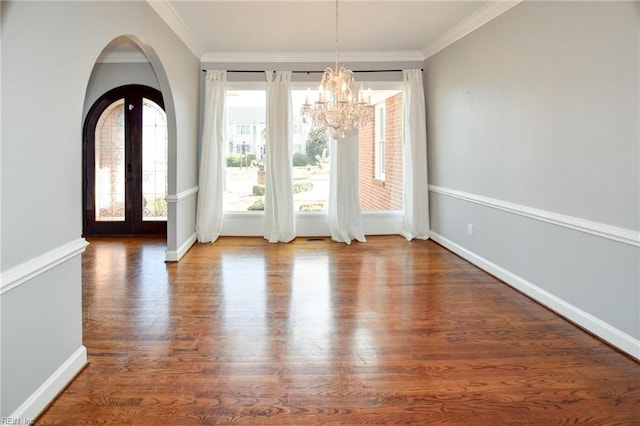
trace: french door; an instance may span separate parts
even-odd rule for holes
[[[84,172],[83,187],[84,209],[84,235],[166,235],[167,196],[167,138],[166,117],[161,93],[155,89],[139,85],[128,85],[111,90],[100,97],[92,107],[85,121],[84,132]]]

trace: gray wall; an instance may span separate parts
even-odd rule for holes
[[[2,83],[1,230],[1,266],[2,275],[1,302],[1,378],[0,417],[14,414],[35,415],[64,384],[63,378],[77,371],[78,363],[67,364],[71,358],[82,361],[82,351],[81,268],[78,253],[82,246],[81,137],[85,96],[92,68],[103,48],[116,37],[127,35],[139,43],[156,69],[159,85],[168,106],[170,155],[172,159],[169,191],[174,193],[196,186],[199,79],[199,61],[145,2],[22,2],[2,1]],[[182,207],[178,204],[174,209],[175,227],[193,228],[193,206]],[[181,244],[174,231],[172,244]]]
[[[607,340],[640,358],[640,257],[638,246],[640,223],[639,45],[638,2],[524,2],[425,62],[425,79],[427,106],[431,222],[434,238]],[[473,235],[468,234],[468,224],[473,224]]]
[[[84,118],[95,101],[105,93],[114,88],[125,85],[134,84],[138,84],[148,86],[160,90],[160,86],[151,64],[147,63],[96,63],[91,75],[87,90],[84,106],[83,113]]]

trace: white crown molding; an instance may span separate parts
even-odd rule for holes
[[[560,226],[633,246],[640,247],[640,232],[633,230],[614,226],[554,212],[530,207],[461,191],[434,185],[429,185],[429,191],[460,199],[537,220]]]
[[[335,59],[334,52],[330,51],[311,52],[297,51],[284,52],[280,51],[271,52],[255,51],[217,51],[205,52],[191,31],[173,7],[168,0],[145,0],[202,63],[218,63],[231,62],[242,63],[257,62],[261,63],[324,62],[332,63]],[[340,53],[340,62],[404,62],[423,61],[509,10],[524,0],[496,0],[461,22],[434,43],[421,50],[381,51],[353,51]],[[133,61],[108,61],[101,62],[135,62]]]
[[[98,63],[147,63],[149,62],[146,56],[141,52],[124,52],[113,51],[109,52],[104,52],[100,55],[96,61]]]
[[[262,63],[293,63],[297,62],[306,63],[312,63],[319,62],[332,64],[335,60],[335,52],[329,51],[320,51],[308,52],[292,51],[288,52],[276,51],[269,52],[253,51],[231,51],[227,52],[208,52],[203,55],[201,61],[203,63],[222,63],[226,62],[245,63],[255,62]],[[407,50],[405,51],[348,51],[340,52],[339,60],[341,63],[348,62],[402,62],[423,61],[423,56],[421,51]]]
[[[184,22],[180,16],[170,4],[169,0],[147,0],[147,2],[151,7],[165,22],[183,42],[197,58],[202,58],[204,51],[189,28]]]
[[[422,55],[425,60],[446,48],[464,37],[479,28],[521,3],[524,0],[496,0],[468,17],[450,30],[434,43],[428,46],[422,51]]]
[[[3,294],[38,276],[76,256],[82,253],[89,244],[84,238],[79,238],[64,245],[56,248],[50,251],[1,273],[0,278],[0,294]]]

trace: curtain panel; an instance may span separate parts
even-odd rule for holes
[[[292,164],[292,113],[291,90],[291,71],[266,71],[267,83],[267,100],[266,121],[267,135],[265,169],[265,194],[264,211],[265,221],[264,238],[272,243],[292,241],[295,237],[295,217],[293,197]]]
[[[196,223],[196,232],[198,241],[203,243],[216,241],[220,234],[222,228],[223,212],[223,193],[225,173],[224,145],[225,131],[225,103],[227,84],[227,78],[226,71],[216,70],[209,70],[206,74],[204,115],[201,144],[199,172],[199,190],[197,200]]]
[[[404,189],[404,222],[401,234],[409,240],[415,239],[428,239],[430,230],[429,215],[429,204],[427,156],[426,111],[422,75],[422,71],[418,69],[403,70],[403,79],[404,101],[403,109],[404,149],[404,172],[405,176]]]
[[[328,210],[328,219],[331,237],[333,241],[349,244],[355,239],[360,242],[366,242],[363,232],[359,200],[358,179],[358,131],[354,130],[351,134],[340,140],[331,139],[331,155],[330,188]]]

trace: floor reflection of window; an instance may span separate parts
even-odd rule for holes
[[[218,367],[218,374],[239,377],[256,373],[256,368],[271,368],[263,361],[269,357],[268,350],[271,336],[268,331],[266,304],[265,268],[264,256],[260,255],[231,253],[221,255],[221,279],[220,283],[222,296],[221,304],[218,310],[221,317],[221,325],[225,330],[224,335],[229,337],[217,342],[217,352],[221,354],[224,361]]]
[[[329,277],[329,256],[314,256],[312,257],[299,257],[295,259],[292,286],[290,317],[291,326],[293,338],[292,345],[296,353],[302,353],[308,356],[310,360],[325,360],[332,353],[333,308],[331,304],[331,283]]]
[[[237,330],[240,336],[246,336],[259,333],[264,335],[266,310],[265,275],[265,265],[263,256],[243,255],[232,254],[234,255],[222,255],[222,278],[223,306],[221,310],[224,314],[224,326]]]

